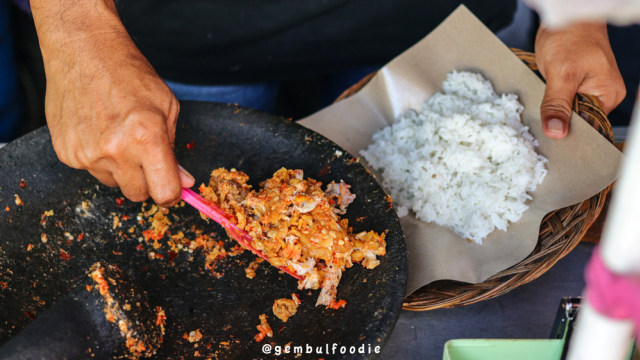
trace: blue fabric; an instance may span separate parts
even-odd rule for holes
[[[280,87],[279,82],[272,82],[236,85],[197,85],[185,84],[164,80],[178,100],[187,100],[210,101],[235,104],[268,112],[273,112]],[[319,102],[322,107],[331,105],[342,92],[372,72],[376,71],[379,67],[361,67],[338,72],[324,77],[324,85],[318,96],[320,96]]]
[[[382,66],[369,66],[365,67],[359,67],[341,71],[328,75],[322,95],[322,108],[330,105],[345,91],[368,75],[378,70]]]
[[[166,83],[173,92],[178,100],[187,100],[208,101],[235,104],[242,106],[256,109],[267,112],[272,112],[274,108],[279,88],[278,82],[235,85],[225,85],[203,86],[178,83],[165,80]]]
[[[13,45],[9,23],[9,9],[7,0],[0,0],[0,142],[7,142],[13,139],[19,135],[19,129],[21,113],[18,80],[15,61],[13,51]]]

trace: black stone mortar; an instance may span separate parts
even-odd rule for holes
[[[158,311],[148,303],[147,294],[142,290],[124,273],[116,267],[108,264],[96,263],[88,271],[84,282],[75,287],[71,292],[42,313],[24,329],[0,348],[0,359],[7,360],[38,359],[113,359],[131,358],[136,359],[153,355],[162,343],[162,322],[156,322]],[[127,343],[127,338],[120,328],[121,321],[127,324],[127,332],[130,338],[143,343],[145,347],[144,351],[131,351]],[[95,281],[88,275],[95,270],[101,270],[107,285],[101,293]],[[107,314],[115,315],[112,321],[108,319]],[[109,305],[106,296],[114,302]],[[110,308],[111,312],[105,311]]]
[[[0,345],[8,341],[53,304],[68,294],[86,275],[86,269],[97,261],[105,261],[123,270],[149,295],[149,302],[164,309],[167,317],[164,341],[154,359],[189,359],[200,354],[202,359],[273,359],[291,358],[360,359],[377,357],[375,347],[385,345],[400,312],[406,286],[407,262],[405,241],[398,218],[387,197],[370,173],[350,155],[328,139],[285,119],[253,110],[213,103],[182,102],[176,137],[176,154],[180,164],[194,175],[198,184],[208,182],[210,171],[219,167],[235,168],[248,174],[254,188],[281,167],[304,170],[305,176],[327,183],[343,179],[357,196],[345,215],[354,231],[387,231],[387,252],[376,269],[368,270],[357,264],[345,271],[338,289],[338,298],[348,301],[345,308],[336,310],[313,306],[320,291],[297,290],[297,280],[264,263],[260,264],[253,279],[245,277],[245,268],[256,257],[247,251],[237,256],[221,259],[216,266],[217,277],[204,268],[203,255],[199,250],[171,255],[166,247],[155,250],[163,259],[150,259],[148,244],[141,252],[138,236],[146,227],[136,221],[142,204],[116,200],[122,196],[118,190],[101,185],[86,172],[68,168],[56,159],[47,129],[43,128],[29,134],[0,149]],[[224,243],[227,250],[236,245],[218,224],[205,222],[196,210],[188,206],[170,208],[171,232],[181,231],[192,237],[192,226],[202,229]],[[270,310],[275,299],[289,297],[297,293],[302,301],[297,313],[284,324]],[[254,341],[260,314],[266,314],[275,335],[260,342]],[[275,346],[303,346],[303,357],[292,353],[275,356]],[[191,343],[182,336],[199,329],[203,336],[197,343]],[[113,215],[130,217],[114,229]],[[366,352],[349,354],[349,347],[360,348],[364,343]],[[265,343],[274,347],[270,354],[263,353]],[[15,194],[21,198],[23,205],[15,205]],[[307,345],[314,347],[312,354],[306,354]],[[47,210],[53,210],[53,216],[42,216]],[[47,234],[47,243],[42,242],[41,235]],[[341,347],[345,347],[347,354],[340,354]],[[332,355],[334,342],[338,347]]]

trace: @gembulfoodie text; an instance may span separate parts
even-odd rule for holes
[[[313,346],[308,344],[300,345],[293,345],[289,344],[285,345],[278,345],[264,344],[262,347],[263,354],[272,354],[276,356],[284,354],[302,354],[325,355],[367,354],[379,354],[381,350],[381,346],[364,343],[359,345],[346,346],[335,343],[330,344],[318,345]]]

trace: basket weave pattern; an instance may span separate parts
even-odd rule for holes
[[[611,185],[591,198],[577,204],[550,212],[543,219],[540,226],[538,243],[530,255],[517,264],[494,275],[482,283],[472,284],[447,280],[436,281],[421,288],[406,298],[403,304],[403,310],[424,311],[440,308],[464,306],[496,297],[538,278],[569,252],[574,249],[601,212]],[[613,143],[613,133],[606,115],[601,108],[600,102],[595,96],[579,94],[575,97],[573,109],[603,136]],[[532,70],[537,71],[537,67],[534,54],[516,49],[512,49],[515,55],[529,66]],[[341,94],[337,101],[349,97],[361,89],[375,74],[370,74]]]

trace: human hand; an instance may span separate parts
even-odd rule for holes
[[[577,92],[598,96],[603,109],[607,114],[616,107],[624,98],[626,94],[625,86],[610,46],[607,33],[606,24],[596,23],[577,23],[565,28],[551,30],[541,26],[537,34],[535,44],[536,61],[540,72],[546,80],[546,88],[541,107],[541,114],[543,130],[546,136],[550,138],[559,139],[566,137],[569,131],[569,123],[572,110],[573,100]]]
[[[76,16],[75,12],[90,2],[77,2],[68,9],[51,7],[51,3],[63,3],[68,0],[32,0],[32,8],[41,46],[47,80],[45,112],[54,148],[60,160],[71,167],[86,170],[107,186],[119,187],[124,195],[132,201],[142,201],[151,196],[158,205],[168,207],[180,201],[182,187],[191,187],[194,183],[193,177],[179,167],[173,152],[179,103],[170,90],[135,46],[118,18],[112,0],[93,4]],[[56,15],[57,10],[66,11]]]

